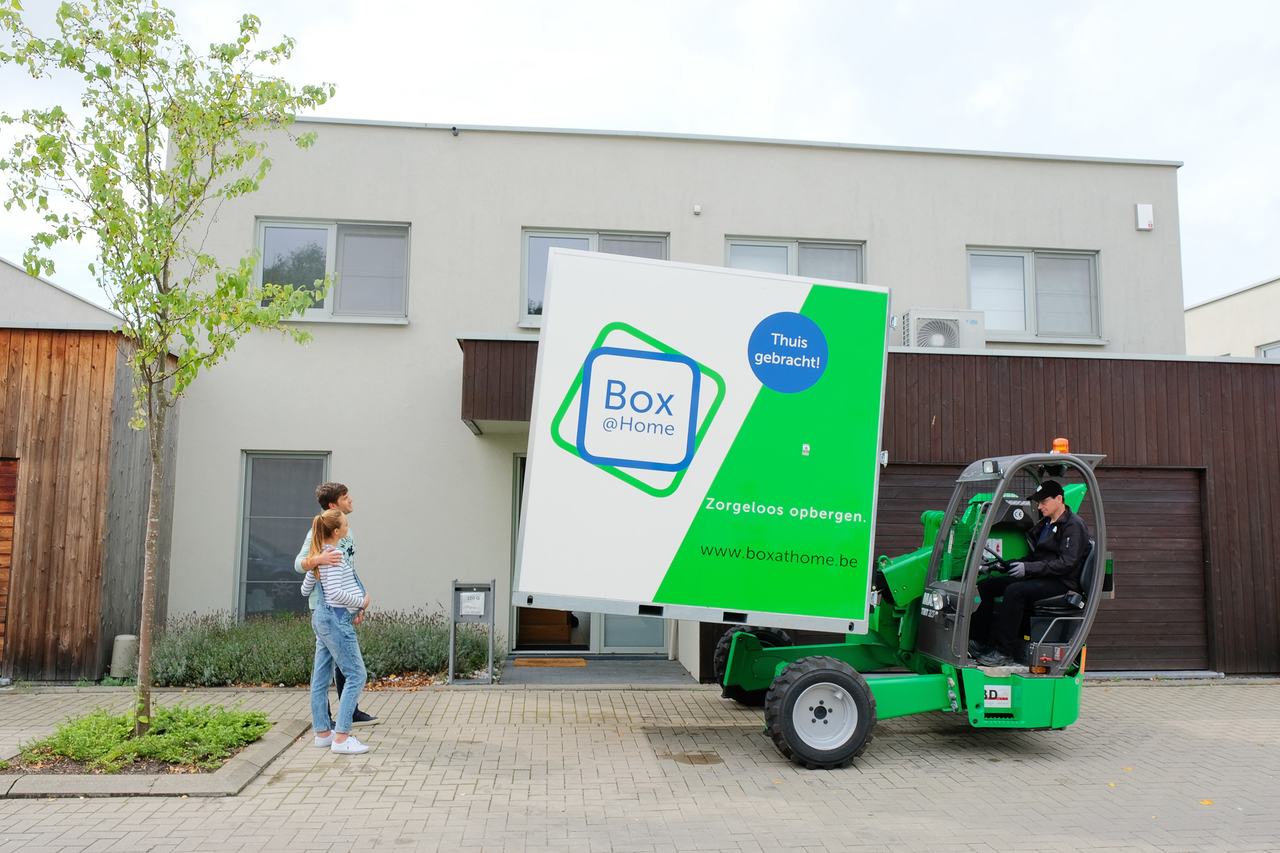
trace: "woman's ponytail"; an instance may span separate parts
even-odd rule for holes
[[[311,540],[308,554],[308,558],[314,557],[322,551],[324,546],[324,540],[342,525],[343,513],[336,509],[327,509],[313,518]],[[311,570],[319,581],[319,566],[317,565]]]

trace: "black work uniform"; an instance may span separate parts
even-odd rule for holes
[[[1022,580],[1007,576],[985,580],[977,584],[981,602],[974,614],[972,636],[977,638],[987,637],[989,643],[1005,654],[1017,658],[1020,652],[1019,643],[1024,616],[1030,604],[1041,599],[1080,590],[1080,575],[1089,539],[1088,527],[1069,507],[1055,523],[1045,517],[1027,535],[1032,552],[1022,561],[1026,571]],[[1003,596],[1003,604],[993,616],[995,598]]]

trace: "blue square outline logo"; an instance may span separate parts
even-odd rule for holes
[[[676,472],[684,470],[690,465],[695,453],[701,379],[701,369],[694,360],[681,354],[629,349],[617,347],[598,347],[587,354],[583,365],[576,445],[578,453],[584,460],[594,464],[646,470]],[[689,368],[692,377],[689,421],[687,428],[686,452],[682,459],[673,463],[663,463],[641,460],[593,455],[586,449],[585,438],[589,405],[592,369],[596,359],[603,355],[677,363]]]

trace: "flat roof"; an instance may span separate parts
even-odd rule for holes
[[[402,128],[454,132],[487,132],[585,136],[628,137],[634,138],[755,144],[865,151],[1010,159],[1077,162],[1181,168],[1183,161],[1062,155],[901,146],[890,146],[821,141],[639,131],[484,125],[454,125],[309,116],[299,116],[296,121],[306,123]]]
[[[1280,276],[1251,284],[1245,286],[1221,295],[1200,301],[1184,308],[1184,312],[1188,311],[1225,299],[1232,297],[1257,288],[1272,284],[1280,283]]]

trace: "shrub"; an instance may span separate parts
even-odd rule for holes
[[[308,617],[294,614],[237,620],[230,613],[216,613],[172,618],[154,645],[152,663],[155,686],[224,686],[250,684],[308,685],[316,640]],[[411,611],[371,611],[357,632],[370,679],[407,672],[422,672],[434,675],[444,674],[448,666],[448,617],[442,612],[419,609]],[[488,637],[484,626],[458,625],[457,648],[457,673],[464,674],[486,667]],[[501,638],[495,637],[495,655],[501,647]]]
[[[50,736],[25,746],[17,760],[22,765],[41,764],[57,758],[67,758],[84,762],[94,769],[113,772],[136,760],[149,759],[182,766],[216,769],[234,752],[261,737],[272,726],[263,712],[230,710],[211,706],[174,706],[155,709],[149,734],[140,738],[132,738],[134,726],[132,714],[113,714],[101,709],[63,724]]]

